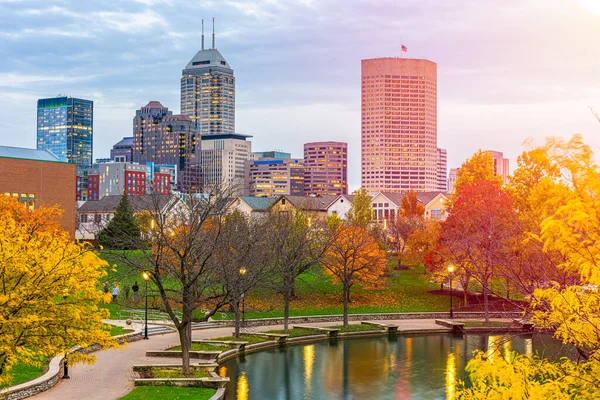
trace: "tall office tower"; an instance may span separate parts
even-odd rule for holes
[[[245,164],[245,177],[246,183],[244,189],[244,194],[248,196],[265,196],[269,197],[281,195],[291,195],[304,196],[304,164],[302,159],[280,158],[273,158],[269,157],[256,160],[248,160]]]
[[[58,96],[53,98],[39,99],[37,103],[37,149],[50,151],[62,160],[76,164],[77,168],[91,168],[93,161],[93,101],[64,96]]]
[[[347,178],[347,143],[341,142],[327,141],[325,142],[313,142],[304,144],[304,156],[305,174],[304,183],[306,195],[316,194],[321,195],[334,195],[347,194],[348,189]]]
[[[362,60],[362,128],[361,185],[370,193],[380,192],[436,191],[438,187],[436,155],[437,149],[437,63],[421,59],[379,58],[375,59]]]
[[[436,160],[437,168],[437,191],[447,192],[448,188],[447,167],[447,150],[445,149],[437,148]]]
[[[178,186],[181,191],[187,193],[194,193],[201,190],[201,180],[199,168],[200,160],[200,142],[195,134],[194,122],[186,115],[174,115],[158,101],[151,101],[147,105],[136,111],[136,115],[133,120],[133,162],[143,164],[150,162],[163,165],[176,165],[179,172],[178,179]]]
[[[238,134],[228,134],[218,135],[202,135],[201,167],[204,187],[207,192],[224,188],[233,196],[238,196],[243,194],[245,185],[245,162],[251,159],[251,142],[247,139],[253,136]]]
[[[491,154],[493,158],[494,162],[494,171],[495,175],[502,177],[504,183],[508,183],[509,169],[509,159],[505,158],[504,157],[502,152],[487,150],[487,152]]]
[[[114,144],[110,152],[110,160],[117,162],[131,162],[133,158],[133,147],[134,137],[124,137],[122,140]]]
[[[454,185],[457,179],[458,173],[460,169],[461,168],[452,168],[449,170],[448,183],[448,192],[452,192]]]
[[[202,135],[215,134],[235,134],[235,81],[233,70],[215,46],[214,19],[213,24],[212,49],[204,49],[204,23],[202,19],[202,40],[201,49],[190,61],[182,71],[181,86],[181,113],[190,117],[195,125],[196,131]]]

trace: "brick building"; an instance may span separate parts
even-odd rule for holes
[[[75,230],[76,206],[76,165],[62,161],[48,151],[14,147],[0,146],[0,193],[16,197],[21,202],[32,208],[57,205],[64,211],[59,223],[74,237]]]

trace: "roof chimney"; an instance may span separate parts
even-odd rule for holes
[[[201,46],[201,50],[204,50],[204,20],[202,17],[202,35]]]
[[[212,48],[215,49],[215,17],[212,18],[213,25],[212,42]]]

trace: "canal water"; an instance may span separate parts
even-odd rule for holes
[[[557,358],[569,352],[559,342],[546,335],[476,335],[454,336],[450,334],[429,334],[421,335],[328,341],[264,351],[229,361],[218,369],[219,375],[230,377],[226,396],[227,400],[253,400],[390,399],[442,399],[451,398],[457,380],[463,380],[467,377],[464,368],[475,349],[488,351],[489,357],[500,357],[511,351],[528,354],[538,354],[544,357]]]

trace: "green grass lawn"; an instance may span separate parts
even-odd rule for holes
[[[14,376],[10,384],[12,386],[20,384],[39,377],[44,373],[47,367],[46,365],[40,366],[34,366],[16,363],[12,368],[9,373]]]
[[[417,268],[397,271],[392,268],[397,263],[392,258],[389,265],[389,277],[375,285],[369,286],[354,285],[351,289],[349,309],[350,314],[362,314],[396,312],[424,312],[449,311],[449,297],[427,292],[438,289],[438,284],[430,282],[422,266]],[[329,315],[338,315],[343,312],[342,295],[342,285],[335,283],[321,268],[299,276],[296,285],[296,298],[291,302],[290,316]],[[140,297],[144,294],[144,283],[138,271],[132,271],[123,265],[119,251],[100,251],[100,256],[114,266],[106,279],[110,288],[116,281],[121,289],[119,304],[104,304],[100,306],[108,309],[112,318],[124,317],[118,313],[125,303],[124,288],[126,284],[131,287],[136,280],[140,286]],[[283,303],[281,297],[273,290],[261,289],[247,293],[245,301],[245,319],[283,317]],[[232,314],[225,312],[219,312],[212,317],[216,319],[233,319]],[[161,307],[161,301],[156,298],[150,298],[150,308]],[[134,306],[130,298],[125,307],[143,308],[143,300]],[[126,254],[142,259],[143,253],[139,251],[133,251]],[[462,306],[462,299],[454,297],[454,307]],[[195,317],[202,317],[200,310],[196,310]],[[149,293],[155,289],[151,283]]]
[[[194,369],[191,371],[191,375],[187,376],[183,375],[181,370],[171,369],[157,369],[153,368],[150,372],[154,378],[201,378],[209,376],[207,371],[200,369]]]
[[[132,332],[135,330],[131,329],[124,328],[120,326],[111,325],[111,329],[110,332],[111,336],[116,336]]]
[[[222,345],[202,343],[192,343],[191,351],[226,351],[232,348],[227,345]],[[177,346],[170,348],[166,350],[180,351],[181,350],[181,346]],[[233,340],[233,338],[229,338],[229,340]]]
[[[349,314],[362,314],[396,312],[426,312],[449,311],[449,297],[427,292],[440,288],[438,284],[430,282],[424,273],[423,266],[415,269],[405,270],[390,270],[390,275],[385,282],[373,287],[353,286],[351,290],[349,310]],[[301,275],[297,282],[296,299],[291,302],[290,316],[323,315],[334,315],[343,313],[342,292],[341,285],[333,282],[331,278],[321,271]],[[258,318],[274,318],[283,316],[283,306],[281,297],[272,292],[263,290],[259,293],[250,293],[246,298],[245,317],[249,319]],[[215,315],[213,319],[232,319],[231,315],[220,313]],[[454,307],[462,306],[462,299],[454,297]]]
[[[209,400],[216,392],[216,390],[207,388],[192,388],[168,386],[145,386],[141,387],[137,387],[127,395],[121,398],[121,400],[203,400]]]

